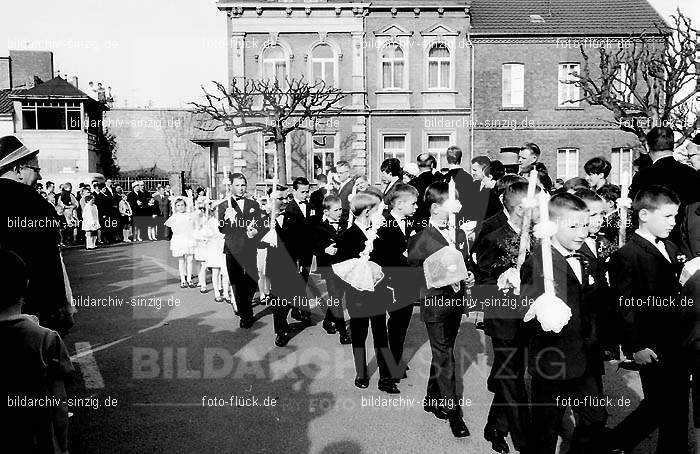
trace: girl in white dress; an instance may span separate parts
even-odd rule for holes
[[[96,249],[97,233],[100,227],[99,220],[99,215],[97,207],[94,204],[94,197],[88,194],[85,198],[85,205],[83,208],[83,218],[81,227],[84,232],[85,230],[86,244],[86,249],[90,250],[91,249]]]
[[[165,223],[172,231],[172,237],[170,243],[170,248],[173,256],[178,258],[180,281],[181,279],[180,287],[183,288],[189,287],[193,288],[197,286],[191,280],[195,241],[194,237],[195,225],[192,213],[188,212],[187,205],[185,198],[177,197],[174,203],[174,213]]]
[[[206,278],[206,265],[208,245],[213,234],[208,223],[209,216],[209,200],[200,198],[196,201],[197,209],[194,214],[195,229],[194,234],[195,243],[194,252],[194,260],[198,267],[198,282],[201,293],[207,293]]]
[[[208,228],[211,234],[206,250],[206,267],[211,269],[215,300],[216,302],[231,301],[230,294],[230,286],[226,264],[225,254],[223,253],[224,247],[224,234],[219,231],[219,224],[217,214],[216,206],[211,206],[207,222]]]

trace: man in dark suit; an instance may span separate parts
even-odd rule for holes
[[[526,182],[525,178],[515,175],[505,175],[496,184],[495,193],[501,207],[501,209],[491,216],[487,218],[482,222],[478,224],[475,233],[474,248],[478,247],[478,243],[488,234],[502,226],[507,222],[509,216],[507,211],[500,202],[503,195],[510,184],[517,182]]]
[[[464,310],[464,296],[466,288],[473,286],[474,282],[472,274],[467,280],[438,288],[427,288],[427,282],[423,279],[421,289],[421,319],[425,322],[432,353],[431,366],[423,409],[441,419],[448,419],[454,437],[464,437],[469,435],[469,431],[462,417],[460,400],[457,396],[454,351],[455,343]],[[408,249],[408,261],[411,266],[423,267],[426,259],[446,246],[457,248],[462,254],[466,263],[466,236],[461,229],[451,228],[448,223],[450,214],[446,205],[448,198],[448,184],[444,182],[435,182],[428,187],[425,194],[425,202],[428,206],[430,215],[428,225],[420,232],[409,238]]]
[[[338,161],[336,164],[336,168],[339,185],[337,189],[337,194],[341,199],[343,214],[342,212],[341,222],[347,222],[349,218],[350,207],[349,196],[352,192],[354,184],[354,180],[351,176],[350,171],[350,164],[346,161]]]
[[[416,211],[418,194],[414,187],[406,184],[398,183],[389,193],[385,200],[389,207],[383,214],[384,219],[382,225],[377,232],[377,238],[374,244],[374,257],[385,273],[387,286],[393,289],[394,301],[389,305],[387,326],[389,345],[394,361],[392,373],[392,377],[396,382],[405,377],[406,363],[403,359],[403,351],[406,335],[413,312],[413,304],[418,298],[418,287],[415,283],[420,277],[416,272],[415,268],[409,267],[407,257],[408,239],[415,231],[412,225],[411,217]]]
[[[476,206],[474,204],[476,194],[473,177],[465,171],[461,164],[462,156],[462,150],[456,146],[450,146],[446,152],[446,159],[449,166],[448,172],[443,181],[454,181],[456,190],[458,195],[458,199],[461,203],[462,207],[459,213],[457,213],[456,220],[458,226],[468,220],[476,220],[479,213],[475,211]]]
[[[625,245],[612,255],[609,268],[611,287],[619,289],[619,301],[624,317],[622,348],[626,356],[641,366],[639,371],[644,397],[640,405],[610,432],[609,442],[612,447],[630,451],[658,427],[659,433],[657,452],[685,453],[688,449],[688,431],[689,359],[683,347],[688,337],[685,308],[679,304],[680,286],[678,279],[681,266],[677,247],[668,239],[680,201],[673,192],[662,186],[653,185],[639,191],[633,202],[633,209],[638,218],[639,227]]]
[[[166,220],[171,216],[170,209],[169,197],[165,194],[165,190],[162,185],[158,185],[156,192],[152,195],[157,204],[159,213],[157,223],[157,234],[160,239],[167,239],[167,234],[166,229],[164,224],[164,220]]]
[[[247,188],[247,180],[243,174],[234,172],[231,176],[231,194],[229,202],[220,204],[218,210],[219,229],[225,236],[224,253],[230,282],[234,289],[234,294],[240,318],[240,327],[249,328],[254,324],[252,301],[257,285],[258,278],[257,263],[257,247],[263,233],[263,217],[258,203],[254,200],[245,196]]]
[[[420,230],[427,225],[430,214],[430,210],[425,199],[425,191],[432,183],[443,180],[442,174],[433,172],[437,165],[436,158],[427,153],[423,153],[417,156],[417,163],[420,173],[408,183],[416,188],[418,192],[418,207],[414,216],[416,229]]]
[[[308,202],[310,183],[305,177],[299,177],[294,179],[292,187],[292,198],[286,205],[284,212],[284,229],[289,238],[296,239],[288,245],[290,255],[296,263],[304,280],[308,286],[310,269],[313,255],[312,248],[313,245],[309,233],[313,225],[317,214]],[[295,310],[293,314],[294,318],[301,317],[307,320],[309,316],[308,312],[303,314]],[[318,295],[318,291],[315,287],[311,290]]]
[[[316,190],[312,191],[309,197],[309,204],[316,214],[315,218],[319,223],[322,219],[323,215],[323,200],[329,193],[327,186],[328,181],[326,175],[321,174],[316,177],[318,187]]]
[[[270,202],[276,215],[274,240],[270,240],[272,244],[263,241],[259,244],[267,246],[266,273],[270,281],[271,289],[270,306],[272,304],[274,329],[276,335],[275,346],[284,347],[290,340],[289,328],[287,317],[290,307],[299,311],[299,307],[308,307],[308,301],[306,297],[305,282],[299,274],[299,268],[297,262],[290,253],[292,244],[298,240],[294,235],[294,229],[286,229],[287,219],[284,213],[288,205],[295,202],[288,202],[288,191],[286,187],[278,186],[270,195]]]
[[[525,386],[525,355],[526,339],[522,318],[525,311],[523,305],[511,304],[510,295],[506,296],[497,288],[497,280],[502,273],[517,266],[517,248],[520,242],[520,234],[526,209],[522,203],[527,195],[528,184],[523,182],[515,182],[508,187],[504,195],[504,203],[510,216],[505,223],[485,236],[474,251],[477,258],[476,289],[481,301],[489,301],[491,304],[484,304],[484,331],[491,339],[493,350],[493,361],[487,384],[489,389],[494,395],[484,432],[485,439],[490,442],[496,452],[508,451],[505,437],[510,433],[515,449],[522,452],[526,449],[529,417],[527,396]]]
[[[571,317],[560,332],[544,331],[536,318],[526,323],[531,332],[528,350],[528,370],[532,376],[532,419],[530,428],[531,440],[528,453],[555,454],[559,427],[568,405],[578,417],[571,443],[571,452],[594,454],[602,452],[600,444],[607,417],[605,402],[600,376],[603,370],[603,363],[598,351],[592,348],[595,344],[591,296],[596,283],[578,252],[588,234],[588,209],[583,201],[571,194],[564,193],[554,196],[549,203],[549,213],[552,221],[557,222],[557,231],[552,238],[551,254],[552,258],[554,293],[571,309]],[[521,268],[521,298],[530,304],[545,292],[543,256],[540,248],[529,256]]]
[[[674,134],[672,129],[668,127],[654,127],[647,135],[647,144],[653,164],[649,167],[641,170],[634,175],[628,196],[634,199],[635,195],[644,189],[652,185],[661,185],[671,190],[677,194],[680,200],[680,208],[676,226],[673,231],[670,238],[676,245],[681,243],[680,226],[685,221],[682,217],[686,206],[692,203],[700,201],[700,174],[691,167],[679,162],[673,157],[674,141]]]
[[[383,185],[382,191],[386,204],[386,198],[389,193],[397,184],[402,182],[402,170],[400,160],[397,158],[387,158],[382,163],[380,167],[380,174]]]

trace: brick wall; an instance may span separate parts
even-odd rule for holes
[[[33,77],[37,76],[44,81],[48,81],[54,77],[53,58],[53,53],[49,51],[26,51],[10,50],[9,54],[11,62],[12,80],[13,88],[25,85],[33,86]]]

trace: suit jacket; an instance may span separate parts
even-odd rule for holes
[[[486,334],[493,338],[508,340],[514,340],[522,334],[523,326],[522,319],[527,309],[521,305],[513,307],[507,303],[513,294],[504,295],[497,287],[497,280],[500,275],[512,266],[503,258],[509,255],[508,244],[512,242],[518,242],[519,236],[507,222],[484,237],[480,243],[478,249],[474,249],[477,259],[476,275],[477,285],[475,292],[481,301],[491,300],[492,304],[484,305],[484,330]]]
[[[349,218],[349,211],[350,207],[349,196],[352,192],[353,186],[354,188],[355,179],[351,178],[344,186],[337,191],[337,196],[341,199],[342,213],[341,220],[347,222]]]
[[[284,212],[284,217],[283,228],[290,238],[296,239],[288,245],[290,255],[297,261],[306,265],[310,264],[313,253],[312,250],[312,242],[309,234],[314,223],[313,217],[317,214],[307,201],[304,215],[296,201],[292,200],[287,205]]]
[[[590,285],[589,276],[596,280],[582,262],[582,284],[578,279],[562,254],[552,247],[552,256],[555,294],[570,307],[573,316],[559,333],[543,331],[539,322],[536,318],[525,324],[530,338],[528,351],[529,367],[531,375],[550,380],[567,380],[580,377],[587,371],[600,375],[603,371],[603,365],[593,327],[594,320],[592,304],[590,297],[596,284]],[[520,301],[531,302],[544,293],[543,265],[541,248],[534,250],[526,260],[521,268],[521,290]]]
[[[677,194],[681,202],[681,206],[677,218],[677,222],[671,234],[670,239],[679,244],[681,240],[680,231],[680,227],[684,221],[683,216],[686,206],[695,202],[700,202],[700,173],[689,166],[676,161],[673,157],[665,157],[658,160],[650,167],[640,170],[633,178],[629,193],[629,197],[633,199],[639,191],[651,185],[660,185],[672,190]]]
[[[700,351],[700,304],[697,303],[700,301],[700,273],[695,273],[695,275],[688,280],[683,287],[681,293],[681,297],[694,300],[694,304],[687,307],[686,322],[686,328],[689,333],[685,343],[695,352]]]
[[[683,222],[680,228],[682,241],[682,247],[688,258],[699,257],[700,255],[700,203],[694,203],[687,206],[683,215]]]
[[[160,195],[157,191],[153,196],[158,206],[159,214],[161,216],[166,217],[166,218],[170,216],[169,203],[168,196],[164,195]]]
[[[663,241],[672,263],[668,261],[654,245],[635,233],[625,245],[610,257],[609,272],[611,287],[618,290],[621,308],[624,318],[622,349],[627,356],[649,347],[661,356],[668,351],[677,351],[689,333],[683,331],[683,311],[679,306],[680,285],[678,279],[682,265],[676,261],[678,250],[674,244],[667,240]],[[676,307],[652,305],[646,302],[650,298],[674,298]]]
[[[218,207],[218,214],[219,228],[220,232],[224,234],[224,253],[231,255],[244,267],[249,274],[257,276],[257,266],[256,262],[257,250],[260,240],[267,230],[265,227],[264,217],[257,202],[249,198],[245,198],[243,210],[241,210],[236,201],[232,198],[231,203],[237,214],[235,220],[225,220],[225,213],[229,203],[221,203]],[[247,237],[247,227],[250,223],[259,231],[252,239]]]
[[[309,199],[309,204],[315,213],[314,217],[319,223],[322,219],[323,215],[323,202],[324,198],[328,195],[328,191],[326,187],[320,187],[311,193]]]
[[[308,302],[305,301],[306,293],[306,286],[299,272],[295,261],[289,252],[289,246],[297,240],[283,227],[276,223],[275,228],[277,235],[277,247],[270,246],[265,243],[259,243],[267,248],[266,267],[266,275],[270,279],[271,293],[285,303],[292,305],[300,306]]]
[[[476,219],[477,207],[474,205],[476,193],[472,176],[461,168],[457,169],[450,169],[444,179],[447,182],[454,180],[456,189],[458,194],[458,199],[462,205],[461,211],[457,215],[458,226],[466,220]]]
[[[426,205],[424,198],[426,190],[432,183],[443,180],[443,176],[439,173],[433,173],[429,171],[425,171],[411,180],[408,184],[414,186],[418,192],[417,209],[414,215],[418,229],[421,229],[425,227],[430,216],[430,207]]]
[[[473,249],[476,250],[479,246],[479,242],[487,235],[497,229],[507,224],[508,218],[503,210],[501,210],[492,216],[486,219],[481,223],[477,227],[475,231],[475,237]]]
[[[337,262],[337,253],[334,257],[325,253],[325,249],[330,245],[335,243],[337,247],[338,238],[346,230],[347,226],[346,224],[341,222],[337,231],[326,219],[314,227],[312,239],[313,239],[313,251],[317,260],[317,265],[322,274],[327,271],[328,267]]]
[[[404,306],[418,298],[419,287],[416,283],[416,278],[420,278],[415,268],[409,266],[407,257],[408,239],[416,233],[411,218],[406,219],[406,233],[404,234],[396,220],[389,210],[385,210],[383,214],[384,219],[382,226],[378,229],[374,247],[374,258],[382,268],[387,278],[387,284],[394,289],[396,300]]]
[[[465,287],[463,282],[457,292],[450,286],[428,289],[424,276],[420,278],[421,318],[424,322],[443,322],[454,317],[460,318],[464,311],[464,304],[462,299],[465,293]],[[408,262],[411,266],[422,267],[425,259],[449,244],[443,236],[435,227],[429,225],[418,233],[410,237],[408,243]],[[468,263],[467,257],[466,236],[462,230],[456,228],[456,243],[458,248],[462,245],[461,251],[465,259],[465,263]],[[455,301],[459,299],[459,303],[443,304],[448,300]]]

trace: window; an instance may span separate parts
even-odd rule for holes
[[[404,52],[398,44],[394,43],[391,43],[385,47],[382,54],[382,85],[384,89],[400,89],[405,88],[404,81],[404,73],[405,61]]]
[[[81,111],[80,102],[33,101],[23,101],[21,109],[22,111],[22,127],[26,130],[82,130]]]
[[[402,165],[406,162],[407,153],[406,136],[404,135],[384,135],[382,138],[383,159],[392,158],[397,158],[401,161]]]
[[[314,181],[319,174],[328,174],[335,161],[335,135],[329,134],[321,134],[319,135],[313,135],[312,140],[313,172]]]
[[[579,156],[579,150],[575,148],[565,148],[563,149],[559,149],[557,153],[557,178],[561,178],[565,180],[578,176],[579,170],[579,162],[578,164]]]
[[[558,103],[560,107],[580,107],[580,92],[579,87],[574,84],[563,82],[578,80],[573,74],[580,74],[580,65],[577,63],[565,63],[563,64],[559,64],[558,79]],[[576,102],[567,102],[571,100]]]
[[[437,43],[430,48],[428,55],[428,89],[450,89],[450,54],[449,50],[444,43]]]
[[[627,185],[631,182],[632,171],[633,153],[631,148],[619,147],[617,148],[613,148],[611,154],[611,162],[612,168],[608,180],[609,182],[617,185],[621,184],[621,178],[622,172],[628,172],[628,178]]]
[[[437,161],[437,168],[438,170],[447,165],[446,156],[446,150],[450,145],[451,137],[447,134],[429,134],[427,137],[427,152],[435,157]]]
[[[262,75],[263,79],[272,80],[283,81],[286,79],[288,70],[287,65],[287,57],[286,53],[282,47],[278,45],[268,46],[263,52],[262,67]]]
[[[314,83],[324,81],[327,86],[335,86],[335,56],[331,47],[325,44],[321,44],[314,47],[311,54],[311,63],[312,79]]]
[[[272,181],[277,173],[275,172],[276,160],[276,145],[273,138],[269,136],[263,136],[263,146],[260,172],[266,182]]]
[[[613,89],[617,99],[621,101],[629,102],[631,97],[631,92],[629,86],[630,81],[627,73],[628,71],[628,65],[625,63],[620,63],[620,66],[616,73],[615,78],[613,82]]]
[[[516,63],[508,63],[502,65],[502,106],[513,108],[524,107],[524,64]]]

